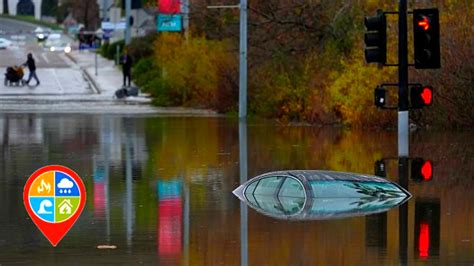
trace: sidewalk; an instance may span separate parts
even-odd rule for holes
[[[123,75],[119,66],[115,66],[115,62],[98,55],[91,51],[86,50],[84,51],[73,51],[67,55],[70,59],[78,65],[85,75],[88,80],[91,84],[93,91],[99,95],[94,97],[95,98],[113,99],[116,91],[122,87],[123,79]],[[151,99],[145,95],[140,93],[139,97],[129,97],[123,100],[128,101],[147,103],[151,103]],[[96,58],[97,60],[97,67],[96,64]]]
[[[61,113],[108,114],[145,114],[173,116],[218,116],[215,111],[210,110],[179,107],[156,107],[151,104],[152,99],[141,93],[136,97],[128,97],[121,99],[115,98],[115,92],[122,87],[123,78],[121,69],[115,65],[113,61],[97,56],[97,75],[95,75],[96,68],[95,63],[95,53],[88,51],[74,51],[67,55],[61,55],[68,67],[56,68],[38,68],[38,72],[41,82],[41,86],[4,86],[3,81],[0,85],[0,112],[5,113]],[[0,71],[5,70],[0,67]]]

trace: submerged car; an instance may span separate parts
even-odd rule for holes
[[[410,198],[411,194],[399,185],[395,183],[379,177],[361,174],[314,170],[308,171],[302,170],[271,172],[256,177],[243,184],[233,191],[236,196],[258,212],[278,219],[299,220],[324,220],[366,215],[383,212],[400,205]]]

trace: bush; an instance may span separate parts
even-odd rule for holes
[[[211,108],[218,109],[219,103],[220,95],[227,95],[228,99],[231,103],[226,108],[232,108],[237,101],[231,90],[229,94],[229,86],[222,85],[228,82],[226,73],[232,73],[236,66],[235,58],[232,53],[227,52],[230,50],[225,41],[214,41],[203,38],[193,38],[186,41],[180,34],[164,34],[160,35],[154,42],[154,61],[155,65],[159,65],[161,69],[160,81],[155,84],[160,89],[159,94],[163,96],[165,93],[167,101],[174,105],[189,106],[203,108]],[[221,91],[223,87],[227,92]]]
[[[129,54],[133,59],[136,62],[140,61],[143,58],[152,56],[154,51],[153,48],[153,44],[156,39],[158,35],[157,33],[153,33],[143,37],[133,39],[128,47],[128,50]]]
[[[99,54],[102,55],[102,56],[107,58],[107,52],[110,45],[109,42],[104,42],[100,47]]]
[[[123,52],[124,44],[125,44],[123,39],[119,41],[108,44],[106,44],[102,45],[100,52],[100,54],[106,58],[111,59],[109,60],[114,60],[116,55],[116,48],[118,45],[120,54],[124,53]]]

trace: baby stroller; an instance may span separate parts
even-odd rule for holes
[[[18,67],[14,66],[12,67],[8,67],[6,71],[5,76],[4,82],[5,86],[6,86],[10,85],[11,86],[15,84],[18,86],[23,86],[25,83],[24,79],[23,81],[24,72],[22,67]]]

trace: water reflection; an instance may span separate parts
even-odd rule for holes
[[[427,199],[418,199],[415,204],[415,216],[414,227],[415,243],[414,245],[415,253],[419,259],[425,260],[431,257],[435,257],[439,255],[440,241],[440,205],[439,200]]]
[[[474,188],[472,152],[474,145],[471,133],[428,133],[421,138],[416,135],[410,152],[417,156],[432,159],[436,176],[429,182],[414,182],[407,171],[404,179],[399,176],[398,160],[387,163],[385,170],[387,180],[397,182],[413,195],[412,200],[386,212],[348,219],[291,221],[274,219],[259,213],[233,196],[232,190],[252,176],[281,169],[333,169],[337,171],[367,173],[373,171],[373,161],[396,154],[396,135],[390,132],[365,132],[307,127],[282,127],[264,122],[239,123],[235,120],[221,118],[137,117],[72,115],[1,114],[0,122],[0,265],[41,263],[50,264],[201,265],[374,265],[413,264],[426,261],[430,264],[451,265],[474,262],[474,229],[467,221],[474,220],[473,195],[470,191]],[[22,201],[22,190],[27,177],[38,168],[51,163],[62,164],[74,169],[83,179],[88,192],[85,210],[74,227],[56,249],[52,249],[47,241],[28,219]],[[305,211],[307,203],[292,199],[260,204],[270,209],[275,205],[292,216]],[[98,250],[97,246],[104,244],[117,245],[117,250]]]

